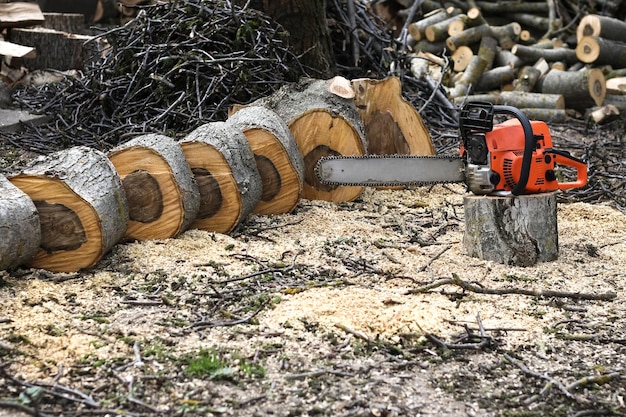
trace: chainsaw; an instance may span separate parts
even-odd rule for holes
[[[374,155],[358,156],[326,156],[319,159],[315,167],[316,175],[322,183],[332,185],[379,186],[404,186],[462,182],[466,183],[468,190],[477,195],[515,195],[532,194],[583,187],[587,182],[587,164],[566,152],[553,149],[552,140],[548,126],[543,121],[530,121],[519,109],[509,106],[478,102],[465,105],[460,111],[459,128],[462,139],[459,156]],[[576,171],[576,180],[559,183],[559,172],[556,165],[568,167]],[[494,114],[503,114],[514,117],[500,123],[494,124]]]

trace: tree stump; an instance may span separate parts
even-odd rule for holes
[[[303,187],[305,165],[297,145],[286,123],[273,111],[264,107],[250,106],[241,109],[230,117],[226,123],[240,130],[246,137],[252,150],[262,182],[262,191],[258,205],[254,209],[254,213],[265,214],[279,214],[292,212],[299,200]]]
[[[434,147],[428,130],[419,114],[412,105],[402,97],[400,80],[396,77],[390,77],[382,80],[362,79],[351,80],[355,93],[354,101],[365,127],[365,133],[368,154],[399,154],[422,155],[434,155]]]
[[[189,227],[219,233],[228,233],[250,214],[260,201],[262,190],[262,182],[252,150],[244,134],[234,127],[220,121],[206,124],[197,128],[179,142],[198,184],[200,195],[200,208],[195,220]]]
[[[12,183],[31,197],[38,211],[41,227],[41,241],[39,250],[36,256],[25,265],[32,267],[45,269],[55,272],[72,272],[95,265],[107,251],[111,249],[123,236],[128,222],[128,212],[124,189],[115,169],[105,154],[91,148],[79,146],[40,157],[32,161],[21,173],[10,178]]]
[[[311,200],[321,200],[337,202],[352,201],[362,193],[364,187],[327,185],[320,182],[315,174],[315,166],[321,157],[331,155],[364,155],[367,149],[363,124],[352,98],[345,98],[344,92],[334,92],[329,89],[334,84],[332,80],[312,80],[308,79],[296,84],[284,86],[271,96],[255,101],[254,105],[262,106],[272,109],[288,124],[305,163],[305,173],[302,197]]]
[[[555,193],[540,194],[515,196],[479,196],[469,195],[464,197],[465,222],[464,245],[470,256],[503,264],[519,266],[531,266],[539,262],[557,260],[558,253],[557,206]]]
[[[0,176],[0,211],[0,270],[8,270],[19,266],[33,259],[39,248],[41,241],[41,228],[36,206],[28,195],[15,186],[5,176]]]
[[[128,202],[129,222],[124,238],[128,240],[147,240],[172,238],[187,230],[196,217],[200,204],[200,196],[197,184],[180,146],[170,137],[157,134],[146,134],[135,138],[111,150],[108,155],[121,178]]]

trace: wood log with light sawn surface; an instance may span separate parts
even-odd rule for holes
[[[30,2],[2,2],[0,5],[0,28],[10,28],[34,26],[43,23],[45,19],[43,13],[38,4]]]
[[[158,134],[146,134],[135,138],[111,150],[108,154],[122,181],[128,203],[129,220],[124,239],[129,240],[148,240],[172,238],[187,230],[196,217],[200,206],[200,197],[198,186],[180,145],[170,137]]]
[[[566,107],[580,111],[593,106],[600,106],[604,100],[606,93],[606,81],[601,69],[596,68],[585,68],[578,71],[560,71],[552,69],[543,77],[538,80],[536,90],[544,94],[561,94],[564,98]]]
[[[239,110],[228,118],[226,123],[241,131],[246,137],[254,155],[262,183],[262,190],[259,202],[253,211],[260,214],[276,214],[289,213],[296,207],[302,192],[305,173],[305,164],[294,138],[285,121],[278,116],[275,112],[265,107],[257,106],[247,106]]]
[[[31,198],[25,193],[15,186],[4,176],[0,174],[0,270],[9,270],[32,260],[37,253],[41,242],[41,228],[37,209]]]
[[[276,112],[288,124],[305,163],[305,173],[302,197],[311,200],[321,200],[337,202],[352,201],[362,193],[363,187],[321,184],[315,173],[315,166],[321,157],[331,155],[364,155],[367,149],[363,124],[353,100],[354,92],[351,97],[344,86],[336,89],[337,79],[325,80],[314,80],[308,79],[296,84],[286,85],[270,96],[256,101],[252,104],[267,107]],[[349,88],[349,81],[344,79]]]
[[[239,129],[224,122],[219,121],[205,124],[195,129],[179,142],[197,182],[200,194],[200,207],[195,220],[190,227],[191,228],[221,233],[229,233],[239,225],[253,210],[259,203],[262,192],[262,181],[257,166],[254,154],[246,137]]]
[[[626,40],[626,22],[623,21],[614,17],[591,14],[583,17],[578,24],[576,34],[578,43],[584,36],[600,37],[604,39],[622,41]]]
[[[564,109],[566,104],[563,94],[557,94],[537,93],[520,91],[502,91],[499,95],[498,100],[498,104],[507,105],[519,108],[541,108]]]
[[[421,117],[414,107],[402,97],[401,82],[397,77],[389,77],[382,80],[374,80],[365,78],[352,80],[352,85],[355,91],[354,101],[364,123],[368,154],[376,154],[381,155],[390,154],[431,155],[435,153],[430,134]]]
[[[569,65],[576,63],[578,59],[576,55],[576,51],[573,49],[562,47],[549,49],[545,48],[541,48],[517,44],[512,47],[511,52],[520,58],[524,62],[530,65],[534,64],[538,60],[542,58],[549,62],[554,62],[558,61],[567,63]]]
[[[614,68],[622,68],[626,67],[626,43],[619,41],[605,39],[594,36],[584,36],[579,41],[575,50],[576,57],[583,63],[598,65],[610,65]]]
[[[464,245],[468,255],[482,259],[508,265],[527,267],[540,262],[556,260],[558,256],[557,206],[555,192],[531,195],[513,196],[482,196],[468,195],[464,197],[465,224]]]
[[[9,178],[13,184],[29,195],[37,209],[41,226],[41,243],[37,254],[26,266],[45,269],[55,272],[73,272],[94,266],[124,235],[128,222],[128,208],[123,187],[115,168],[105,154],[89,147],[79,146],[40,157],[32,161],[21,173]]]

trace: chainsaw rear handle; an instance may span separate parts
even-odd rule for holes
[[[524,193],[529,177],[531,168],[533,153],[536,146],[536,140],[533,133],[531,124],[527,116],[515,107],[503,105],[495,105],[480,102],[482,103],[468,103],[462,111],[462,115],[470,115],[460,118],[460,128],[463,139],[466,140],[467,131],[475,130],[485,132],[491,131],[493,124],[493,113],[504,113],[512,115],[521,123],[524,135],[524,145],[522,164],[519,180],[515,187],[511,190],[511,194],[516,195],[520,195]]]
[[[558,183],[558,189],[561,190],[583,187],[587,184],[588,176],[588,168],[585,162],[570,155],[568,152],[560,151],[553,149],[545,149],[545,155],[550,155],[554,158],[557,165],[568,166],[575,169],[577,174],[576,181],[562,183]]]

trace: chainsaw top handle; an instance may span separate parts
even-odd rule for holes
[[[533,153],[536,146],[536,141],[533,133],[531,124],[527,116],[518,109],[514,107],[505,105],[494,105],[490,103],[476,102],[472,102],[466,104],[461,111],[461,115],[459,123],[462,138],[466,142],[467,134],[471,132],[481,132],[485,133],[491,131],[493,127],[493,116],[495,113],[512,115],[520,122],[524,133],[525,143],[523,154],[522,165],[518,183],[510,192],[514,195],[521,195],[525,190],[529,177],[532,161]]]

